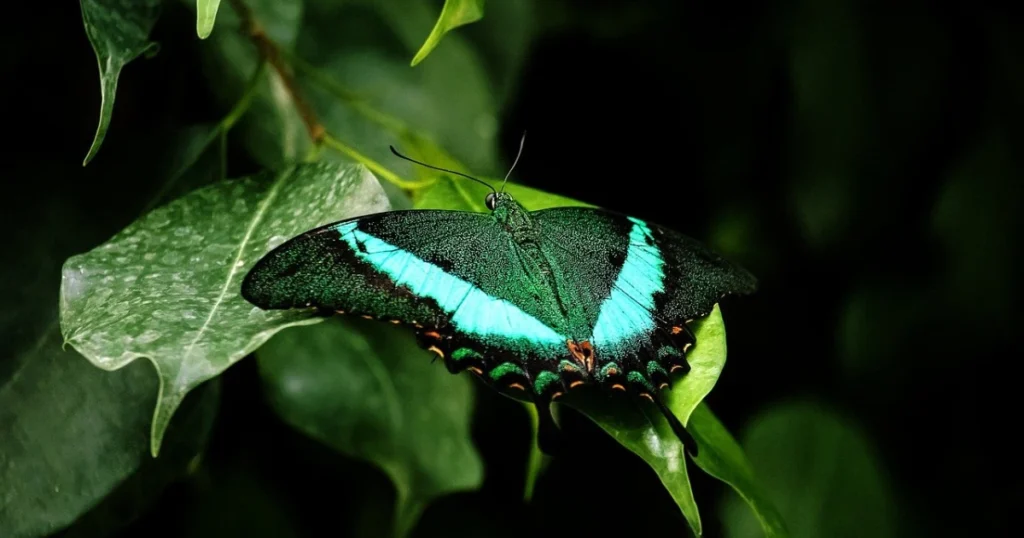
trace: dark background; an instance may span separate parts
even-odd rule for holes
[[[729,363],[707,402],[741,440],[744,428],[773,405],[798,400],[830,410],[861,431],[888,485],[901,536],[1006,536],[1022,498],[1017,444],[1008,436],[1017,430],[1021,256],[1021,154],[1024,119],[1024,40],[1021,14],[978,3],[882,2],[787,2],[752,6],[648,0],[637,2],[562,0],[536,10],[547,21],[531,46],[501,122],[501,148],[510,164],[524,128],[530,135],[514,177],[524,183],[659,222],[700,239],[747,266],[762,282],[758,294],[722,306],[729,333]],[[7,26],[3,40],[6,175],[3,209],[8,235],[53,226],[52,242],[63,242],[59,212],[93,215],[100,242],[134,218],[119,208],[157,190],[145,176],[172,126],[215,120],[223,114],[194,67],[198,47],[189,10],[166,12],[152,35],[163,46],[155,58],[130,64],[122,74],[111,128],[98,158],[85,169],[80,166],[94,131],[99,98],[95,58],[83,31],[77,2],[66,3]],[[222,405],[202,472],[167,490],[154,509],[125,530],[123,535],[310,535],[342,532],[388,518],[391,486],[381,473],[318,445],[282,423],[262,399],[254,361],[244,360],[223,374]],[[481,389],[473,432],[487,469],[483,490],[439,499],[424,514],[416,535],[582,535],[594,532],[684,534],[685,521],[651,470],[580,416],[565,412],[562,425],[587,449],[573,461],[555,461],[539,481],[533,506],[520,500],[529,426],[517,404]],[[708,537],[725,533],[719,513],[727,488],[690,466]],[[47,279],[57,291],[60,259],[43,271],[24,269],[28,284]],[[253,170],[241,148],[232,147],[232,175]],[[17,250],[5,260],[18,265]]]

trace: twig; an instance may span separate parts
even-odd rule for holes
[[[252,11],[243,0],[230,0],[232,7],[241,19],[242,29],[254,43],[262,57],[271,65],[281,78],[299,113],[314,144],[320,144],[324,137],[325,129],[318,121],[312,108],[302,95],[278,47],[266,34],[263,28],[254,17]]]

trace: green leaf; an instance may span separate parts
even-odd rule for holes
[[[892,495],[889,482],[864,434],[847,420],[812,403],[799,402],[782,405],[761,413],[743,435],[743,447],[754,463],[770,497],[775,499],[791,530],[794,537],[828,536],[832,537],[867,536],[882,538],[899,535],[896,524],[900,509]],[[722,511],[728,537],[760,536],[757,521],[735,496],[730,496]],[[765,527],[764,513],[760,513],[761,527]]]
[[[217,408],[216,390],[206,391],[175,420],[171,430],[186,426],[169,436],[169,456],[157,463],[146,457],[148,424],[157,380],[150,369],[137,365],[112,373],[96,369],[74,351],[62,351],[62,341],[55,320],[36,342],[4,359],[4,373],[0,375],[0,463],[0,483],[10,486],[0,490],[0,536],[46,535],[68,526],[127,481],[146,484],[140,493],[150,501],[172,477],[184,471],[189,460],[203,448]],[[125,500],[139,501],[139,494],[120,497],[120,518],[127,518]],[[13,327],[3,327],[4,334],[11,334]]]
[[[381,468],[393,481],[398,493],[395,512],[396,536],[405,536],[411,530],[424,507],[433,499],[455,491],[477,489],[482,483],[483,464],[469,437],[473,406],[471,380],[465,375],[451,375],[431,353],[419,348],[412,334],[406,329],[381,322],[341,316],[315,326],[290,328],[274,336],[256,352],[261,374],[273,408],[292,426],[346,455],[370,461]]]
[[[754,527],[759,525],[764,537],[785,537],[789,535],[784,521],[776,508],[759,484],[748,460],[741,447],[703,401],[692,413],[687,428],[700,445],[700,452],[694,460],[701,469],[731,486],[749,506],[749,510],[739,505],[738,509],[744,511],[744,518],[750,521],[751,510],[756,519]]]
[[[448,32],[460,26],[480,20],[483,16],[484,0],[446,0],[443,9],[433,29],[411,62],[411,66],[415,66],[428,56],[433,49],[440,43],[442,37]]]
[[[640,405],[627,396],[615,394],[610,397],[589,391],[573,393],[563,399],[564,403],[581,411],[625,447],[645,460],[654,470],[685,516],[696,536],[702,535],[702,525],[687,473],[685,450],[665,419],[653,405]],[[672,385],[671,390],[664,394],[665,403],[685,426],[695,408],[714,386],[724,366],[726,355],[725,330],[718,305],[706,318],[694,322],[692,327],[697,343],[687,355],[692,371]],[[701,453],[706,447],[698,440]]]
[[[170,482],[182,476],[203,448],[218,408],[218,383],[211,381],[184,402],[181,413],[171,422],[164,454],[157,461],[148,456],[149,423],[156,397],[157,377],[146,364],[136,364],[115,372],[98,370],[73,349],[63,349],[54,294],[62,263],[68,255],[90,246],[136,215],[146,202],[151,190],[167,191],[209,181],[211,165],[204,159],[172,184],[167,178],[182,158],[195,162],[195,142],[201,133],[185,131],[143,151],[146,166],[121,180],[138,188],[138,177],[150,178],[151,185],[126,191],[98,215],[96,206],[83,202],[74,189],[83,177],[56,160],[30,163],[32,173],[45,180],[18,185],[18,202],[4,209],[11,223],[42,219],[48,226],[26,226],[9,238],[5,248],[10,259],[19,261],[0,266],[0,296],[7,301],[0,315],[0,419],[0,536],[43,536],[59,531],[66,537],[107,535],[147,509]],[[94,188],[107,189],[120,184],[103,171],[104,162],[94,172],[107,177],[85,181]],[[165,187],[157,190],[161,178]]]
[[[197,35],[202,39],[206,39],[212,31],[215,22],[220,0],[196,0],[197,17],[196,22]]]
[[[83,22],[86,33],[96,55],[100,74],[101,106],[98,126],[91,146],[83,162],[83,166],[89,163],[97,154],[107,131],[112,114],[119,75],[124,66],[139,55],[156,53],[157,44],[150,41],[148,36],[158,17],[161,0],[80,0]]]
[[[264,254],[284,240],[319,225],[349,217],[388,209],[387,199],[375,178],[363,167],[321,163],[292,166],[282,171],[216,183],[146,214],[101,246],[68,259],[63,267],[60,308],[61,325],[65,340],[101,369],[116,370],[142,356],[152,361],[160,377],[160,390],[152,424],[151,449],[155,457],[169,419],[188,391],[217,375],[263,343],[278,330],[291,325],[316,323],[320,319],[303,310],[263,312],[242,299],[238,288],[247,270]]]

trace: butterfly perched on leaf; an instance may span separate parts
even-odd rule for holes
[[[469,371],[498,390],[515,392],[536,404],[540,418],[538,444],[548,454],[557,452],[559,434],[549,410],[550,402],[578,387],[589,386],[632,394],[658,408],[691,454],[697,449],[694,441],[658,395],[677,377],[688,373],[687,353],[696,342],[688,324],[707,315],[725,295],[753,293],[758,283],[750,273],[688,237],[656,224],[599,208],[563,207],[529,211],[504,191],[492,189],[485,199],[487,213],[446,210],[399,210],[356,217],[312,229],[276,247],[256,263],[242,282],[242,296],[262,309],[316,308],[324,312],[358,315],[413,327],[420,345],[438,355],[452,374]]]

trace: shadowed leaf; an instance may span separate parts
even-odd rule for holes
[[[702,452],[694,460],[701,469],[731,486],[749,506],[745,513],[754,515],[765,537],[784,537],[789,536],[787,528],[778,511],[760,486],[742,449],[705,403],[702,402],[691,414],[688,429],[698,442]]]
[[[845,420],[813,404],[793,403],[767,410],[757,417],[743,435],[743,447],[755,465],[764,490],[758,493],[752,486],[753,473],[747,464],[742,475],[733,474],[724,479],[732,485],[748,503],[761,509],[747,510],[735,496],[730,496],[722,510],[727,536],[738,538],[781,535],[768,529],[770,522],[780,523],[780,513],[784,515],[793,537],[827,536],[840,538],[848,536],[869,536],[882,538],[902,535],[896,531],[896,518],[900,508],[889,493],[891,489],[870,445],[862,434]],[[729,449],[733,456],[724,451],[714,453],[715,461],[706,460],[709,469],[728,459],[739,461],[740,447],[733,441],[727,443],[719,424],[711,428],[712,415],[707,412],[700,422],[709,426],[700,430],[701,435],[721,437],[716,446]],[[767,510],[766,497],[773,498],[778,505],[778,512]]]
[[[445,150],[475,173],[495,174],[499,172],[497,145],[499,111],[492,84],[481,56],[462,35],[452,34],[445,38],[445,45],[432,52],[432,60],[410,70],[409,59],[422,44],[424,34],[438,16],[430,2],[423,0],[355,0],[340,3],[333,0],[310,0],[306,5],[302,31],[295,50],[308,64],[297,76],[326,130],[337,138],[406,179],[412,179],[418,172],[416,166],[394,157],[387,146],[393,145],[417,158],[412,148],[414,137]],[[333,90],[318,82],[326,77],[335,83]]]
[[[61,285],[60,318],[64,339],[100,368],[114,371],[141,357],[151,360],[159,373],[160,389],[152,425],[151,450],[156,456],[169,419],[188,391],[206,380],[216,376],[286,326],[319,322],[310,312],[298,310],[265,312],[249,304],[240,295],[240,282],[250,267],[264,254],[284,240],[319,225],[349,217],[388,209],[387,199],[375,178],[363,167],[322,163],[293,166],[275,174],[269,173],[219,183],[197,190],[143,216],[104,244],[65,261]]]
[[[168,483],[182,476],[204,446],[218,408],[218,382],[206,384],[187,400],[178,416],[171,422],[164,454],[155,460],[149,456],[149,430],[158,381],[154,371],[146,364],[136,364],[112,373],[97,369],[73,349],[62,347],[55,296],[62,263],[68,255],[92,245],[141,211],[149,198],[152,205],[163,195],[210,182],[217,167],[207,159],[200,159],[197,144],[207,128],[202,126],[177,133],[145,153],[147,166],[133,172],[154,181],[152,188],[129,191],[98,213],[94,204],[83,203],[73,185],[83,180],[56,160],[33,165],[36,174],[50,181],[19,183],[20,196],[3,197],[13,203],[0,211],[0,224],[9,228],[32,219],[41,219],[50,225],[23,227],[7,241],[6,253],[19,262],[0,266],[0,293],[11,307],[0,310],[0,416],[0,536],[43,536],[60,530],[64,537],[108,535],[150,508]],[[106,185],[90,187],[104,190],[118,182],[105,177]],[[177,173],[185,162],[194,164],[186,171]]]
[[[409,329],[357,318],[339,317],[315,326],[294,328],[278,333],[256,352],[261,374],[273,408],[292,426],[347,455],[369,461],[381,468],[395,484],[397,495],[395,514],[396,536],[404,536],[412,529],[424,507],[434,498],[452,492],[479,488],[483,477],[483,464],[469,437],[473,405],[471,381],[466,375],[451,375],[431,353],[419,348]]]
[[[303,159],[312,144],[301,116],[280,75],[273,69],[266,69],[256,89],[250,107],[233,131],[238,134],[251,157],[263,167],[277,169]],[[234,104],[244,92],[261,59],[259,51],[246,31],[235,9],[223,9],[217,15],[218,31],[209,35],[201,50],[204,70],[216,97],[225,107]],[[245,0],[244,4],[250,11],[255,24],[283,51],[292,51],[299,32],[303,16],[303,0]],[[197,21],[201,14],[194,0],[181,0],[193,9],[197,9]]]
[[[112,114],[119,75],[124,66],[139,55],[155,52],[157,45],[149,40],[148,36],[159,15],[161,0],[81,0],[80,4],[85,31],[96,55],[99,69],[101,89],[101,105],[98,125],[92,144],[82,164],[88,164],[98,152],[109,126]]]

